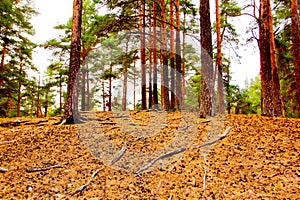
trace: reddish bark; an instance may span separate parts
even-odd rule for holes
[[[82,14],[82,0],[74,0],[73,3],[73,9],[72,30],[71,43],[70,62],[68,78],[67,98],[65,104],[65,113],[66,123],[69,124],[73,124],[74,122],[74,115],[78,113],[73,113],[73,95],[75,87],[76,79],[77,74],[80,67],[80,52],[81,46],[80,42],[81,38],[81,34]]]
[[[292,31],[292,38],[293,46],[294,66],[294,72],[296,83],[296,87],[295,85],[296,91],[296,105],[298,118],[300,118],[300,45],[299,26],[299,19],[298,4],[297,0],[291,0],[291,11]]]
[[[218,99],[219,109],[219,113],[224,114],[225,112],[224,98],[223,85],[223,77],[222,62],[221,43],[221,24],[220,19],[219,4],[219,0],[216,0],[216,23],[217,41],[217,57],[216,61],[217,69],[216,71],[218,79],[217,80],[217,88]]]

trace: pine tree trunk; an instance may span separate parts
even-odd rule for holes
[[[17,110],[16,117],[20,117],[20,113],[21,101],[21,91],[22,83],[20,79],[19,82],[18,89],[17,98],[18,96],[17,101]],[[22,65],[22,59],[21,58],[20,65],[19,73],[21,76],[22,72],[23,63]]]
[[[90,105],[90,90],[89,75],[89,71],[87,68],[86,75],[86,79],[87,83],[86,81],[87,87],[87,106],[86,108],[89,112],[91,110]]]
[[[217,69],[217,83],[218,89],[217,89],[219,109],[219,113],[224,114],[225,112],[224,98],[223,83],[223,75],[222,62],[221,43],[221,25],[219,7],[219,0],[216,0],[216,23],[217,41],[217,57],[216,61]]]
[[[62,94],[63,96],[62,91],[62,74],[60,74],[59,83],[59,106],[60,104],[59,110],[59,114],[62,115]]]
[[[68,78],[67,98],[65,104],[65,113],[66,123],[69,124],[73,124],[74,122],[74,115],[78,113],[73,113],[73,95],[75,87],[76,79],[77,74],[80,67],[80,50],[81,46],[80,41],[81,37],[82,9],[82,0],[74,0],[73,3],[73,11],[72,28],[71,45],[70,62]]]
[[[166,19],[167,21],[166,12],[166,6],[164,1],[162,0],[160,0],[161,4],[161,14],[162,18],[161,27],[161,61],[162,59],[161,74],[162,79],[161,88],[161,92],[162,100],[161,105],[162,103],[162,109],[167,110],[169,110],[170,106],[169,97],[169,86],[168,67],[167,48],[166,29]]]
[[[269,24],[270,34],[270,49],[272,70],[273,96],[274,115],[275,116],[282,116],[282,106],[281,101],[280,86],[280,82],[277,70],[276,55],[275,48],[275,44],[273,28],[273,23],[271,6],[270,4],[270,9],[268,9]]]
[[[291,11],[292,31],[292,38],[293,46],[294,66],[294,71],[296,83],[295,89],[296,87],[296,105],[298,118],[300,118],[300,45],[299,26],[299,19],[298,4],[297,0],[291,0]]]
[[[86,72],[83,68],[81,71],[82,71],[81,87],[81,111],[85,111],[86,97]]]
[[[183,28],[184,29],[183,33],[182,50],[182,68],[181,72],[182,72],[181,79],[182,91],[181,102],[182,106],[181,104],[182,109],[184,109],[185,103],[185,41],[186,33],[185,29],[186,23],[186,13],[184,13]]]
[[[102,108],[105,113],[106,110],[106,108],[107,104],[106,106],[105,95],[106,97],[105,92],[105,83],[103,79],[102,80],[102,99],[103,105],[102,103]]]
[[[170,29],[170,91],[171,89],[170,109],[174,109],[175,107],[175,67],[174,50],[174,9],[173,11],[174,4],[173,0],[170,0],[170,25],[169,23]]]
[[[6,49],[9,42],[8,38],[6,36],[3,38],[4,42],[1,55],[1,59],[0,70],[0,74],[3,74],[4,72],[4,65],[6,50],[8,49]],[[2,86],[4,81],[2,77],[0,77],[0,89]]]
[[[259,26],[260,38],[260,42],[259,46],[260,46],[261,69],[261,77],[262,103],[261,101],[262,107],[262,115],[267,116],[274,116],[273,95],[273,91],[272,66],[271,59],[270,28],[270,23],[268,15],[270,7],[270,3],[269,0],[261,0],[260,3],[260,21]]]
[[[182,97],[182,73],[181,58],[180,39],[180,7],[179,0],[175,0],[176,12],[176,98],[175,105],[177,110],[181,109]]]
[[[149,63],[150,61],[149,68],[149,73],[148,71],[149,76],[148,85],[149,83],[148,100],[148,104],[149,110],[152,106],[153,99],[152,96],[153,98],[152,91],[152,77],[153,61],[152,57],[153,53],[153,51],[150,47],[149,54]],[[149,40],[150,45],[149,46],[151,47],[153,39],[151,36]],[[150,32],[152,35],[151,31]]]
[[[212,83],[213,78],[212,51],[212,39],[211,28],[210,13],[210,9],[209,0],[200,0],[200,10],[199,8],[200,16],[200,28],[201,50],[201,77],[200,104],[200,117],[213,116],[213,81]]]
[[[141,32],[140,37],[140,50],[141,68],[141,85],[142,89],[141,93],[142,101],[142,110],[146,110],[147,109],[146,82],[146,59],[145,38],[145,28],[146,24],[145,19],[145,0],[140,0],[140,20],[139,27]]]
[[[153,97],[155,108],[157,108],[158,104],[158,98],[157,77],[157,28],[156,30],[157,24],[156,19],[157,15],[156,6],[156,1],[153,1]]]
[[[127,80],[128,76],[127,71],[127,66],[125,65],[124,79],[123,82],[123,89],[122,104],[122,111],[126,111],[127,95]]]
[[[109,96],[108,107],[108,111],[112,111],[112,75],[111,77],[112,71],[112,64],[110,64],[110,70],[109,85]]]

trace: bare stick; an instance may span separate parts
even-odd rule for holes
[[[0,168],[0,172],[3,173],[10,171],[9,170],[5,168]]]
[[[206,167],[204,167],[204,171],[203,182],[203,190],[205,190],[206,186],[206,176],[207,172]]]
[[[175,150],[162,155],[156,158],[149,162],[146,166],[139,169],[136,173],[137,174],[141,173],[141,172],[146,170],[156,163],[157,161],[171,156],[184,152],[187,148],[183,147],[182,147],[180,148],[179,148]]]
[[[45,171],[49,170],[53,168],[63,168],[63,166],[59,165],[53,165],[55,166],[51,166],[43,168],[31,168],[33,169],[28,168],[27,167],[26,172],[33,173],[31,172],[36,172]]]
[[[113,165],[121,159],[125,153],[127,145],[127,141],[126,143],[125,141],[121,149],[114,157],[110,162],[110,163],[108,164]]]
[[[100,171],[104,169],[105,168],[100,168],[98,169],[93,173],[91,177],[86,184],[85,184],[81,186],[75,191],[69,194],[72,196],[84,190],[91,182],[96,176],[99,172]]]
[[[232,127],[228,127],[224,132],[223,134],[217,136],[211,141],[206,142],[199,146],[195,146],[192,148],[201,148],[206,146],[211,145],[224,138],[229,132],[231,128]]]
[[[121,159],[125,153],[127,147],[127,143],[134,142],[136,142],[144,137],[140,136],[138,137],[134,140],[132,140],[124,142],[124,143],[121,149],[120,150],[114,157],[110,162],[110,163],[108,164],[113,165]]]
[[[16,140],[13,140],[9,141],[5,141],[0,143],[0,145],[2,145],[12,143],[18,141]]]

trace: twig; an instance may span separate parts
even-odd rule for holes
[[[5,168],[0,168],[0,172],[3,173],[10,171],[9,170]]]
[[[63,166],[59,165],[53,165],[55,166],[51,166],[43,168],[31,168],[33,169],[28,168],[27,167],[26,172],[33,173],[31,172],[36,172],[45,171],[49,170],[53,168],[63,168]]]
[[[105,168],[100,168],[98,169],[93,173],[91,177],[86,184],[85,184],[81,186],[75,191],[69,194],[72,196],[84,190],[91,182],[96,176],[99,172],[100,171],[104,169]]]
[[[206,146],[211,145],[224,138],[229,132],[231,128],[232,127],[228,127],[224,132],[223,134],[217,136],[211,141],[206,142],[203,144],[199,146],[195,146],[192,148],[201,148]]]
[[[127,141],[126,143],[125,141],[121,149],[114,157],[109,163],[111,165],[113,165],[121,159],[125,153],[127,145]]]
[[[16,140],[13,140],[9,141],[5,141],[0,143],[0,145],[2,145],[12,143],[18,141]]]
[[[205,190],[206,186],[206,178],[207,172],[206,167],[204,167],[204,171],[203,182],[203,190]]]
[[[208,123],[212,121],[210,120],[204,120],[206,121],[202,121],[202,123]]]
[[[184,152],[187,148],[183,147],[182,147],[180,148],[179,148],[175,150],[162,155],[156,158],[149,162],[146,166],[139,169],[136,173],[137,174],[141,173],[141,172],[146,170],[156,163],[157,161],[171,156]]]

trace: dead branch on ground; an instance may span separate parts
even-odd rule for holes
[[[100,171],[104,169],[105,168],[100,168],[98,169],[93,173],[91,177],[87,182],[88,183],[86,183],[78,188],[77,190],[69,194],[72,196],[84,190],[92,181]]]
[[[55,166],[51,166],[43,168],[26,168],[26,172],[32,173],[33,172],[38,172],[45,171],[49,170],[53,168],[63,168],[63,166],[59,165],[53,165]]]

